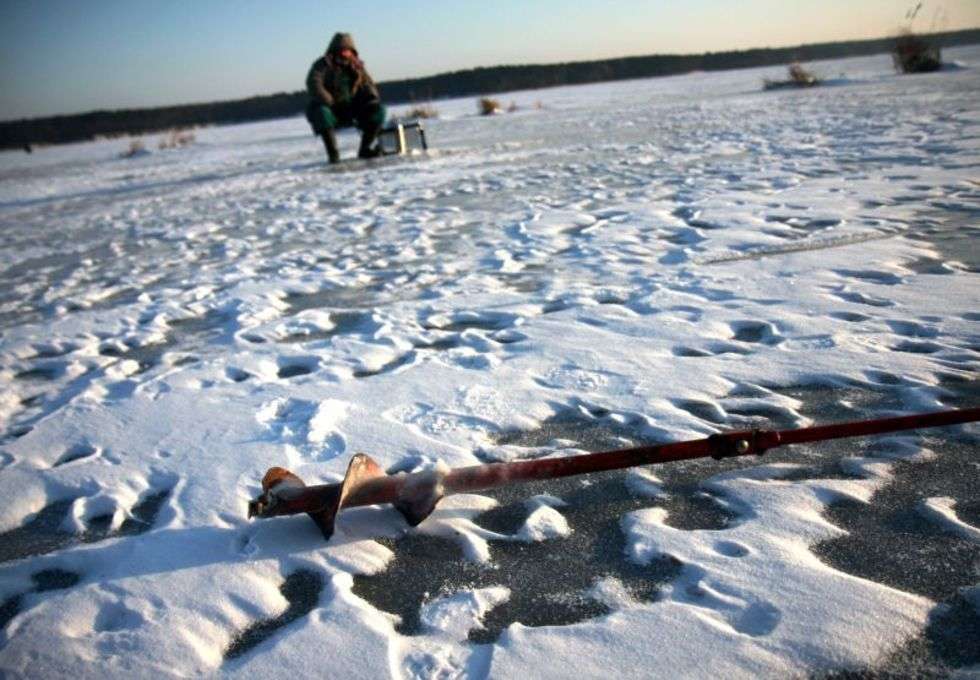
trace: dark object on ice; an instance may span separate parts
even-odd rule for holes
[[[306,110],[306,116],[316,134],[322,138],[329,162],[335,163],[340,160],[339,150],[334,132],[336,128],[355,126],[362,132],[358,158],[373,158],[381,154],[375,143],[386,116],[385,108],[381,103],[379,91],[360,59],[352,37],[346,33],[335,33],[324,54],[313,63],[307,75],[306,85],[310,100]]]
[[[487,97],[481,97],[477,103],[477,108],[480,115],[493,115],[502,111],[501,105],[499,101],[493,98]]]
[[[940,48],[921,37],[910,32],[905,32],[897,37],[893,51],[893,58],[896,69],[903,73],[923,73],[937,71],[942,67]]]
[[[263,493],[248,505],[249,518],[308,513],[328,540],[332,535],[337,515],[342,508],[389,503],[399,510],[412,527],[421,523],[445,495],[483,490],[517,482],[545,479],[706,457],[718,459],[764,453],[769,449],[786,445],[980,421],[980,407],[874,420],[857,421],[833,425],[775,431],[758,429],[716,434],[703,439],[655,446],[647,446],[575,456],[473,466],[447,470],[437,469],[408,474],[387,475],[367,454],[357,454],[350,461],[346,475],[340,483],[308,486],[297,476],[284,468],[274,467],[268,470],[262,480]]]
[[[401,155],[416,150],[426,151],[428,147],[424,128],[419,120],[409,123],[396,123],[381,130],[378,139],[378,148],[382,155]]]
[[[769,90],[789,88],[802,88],[815,86],[820,84],[820,80],[812,74],[804,69],[799,63],[793,63],[788,68],[789,80],[779,81],[764,79],[764,90]]]

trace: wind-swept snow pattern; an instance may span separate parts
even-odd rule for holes
[[[945,674],[977,670],[980,504],[977,426],[778,450],[760,460],[704,461],[546,482],[446,499],[415,529],[387,506],[346,510],[328,543],[306,516],[250,522],[244,516],[266,467],[286,466],[309,483],[339,480],[351,455],[365,451],[390,471],[422,470],[679,440],[747,426],[787,427],[979,404],[980,350],[980,48],[949,50],[964,68],[920,76],[895,76],[886,56],[814,64],[815,70],[847,76],[810,91],[761,93],[762,69],[515,93],[516,113],[472,116],[472,100],[439,103],[429,155],[326,169],[302,118],[201,130],[193,146],[121,158],[124,142],[108,140],[0,157],[0,674],[11,677],[168,676],[409,678],[819,676],[841,672]]]
[[[919,510],[926,518],[942,526],[947,531],[955,533],[968,540],[980,543],[980,528],[969,525],[958,518],[955,512],[955,500],[948,497],[925,499],[920,505]]]

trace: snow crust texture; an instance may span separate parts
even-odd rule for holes
[[[704,436],[733,428],[805,426],[832,414],[836,420],[977,405],[979,356],[980,48],[950,50],[964,68],[921,76],[894,76],[886,56],[814,64],[817,72],[847,76],[806,92],[761,93],[762,69],[515,93],[516,113],[476,117],[472,100],[435,103],[443,117],[428,124],[430,155],[326,169],[302,118],[200,130],[195,145],[121,159],[118,139],[0,156],[0,674],[6,677],[169,676],[407,678],[789,677],[875,668],[953,609],[967,624],[977,618],[978,498],[936,488],[910,501],[909,512],[973,568],[931,591],[848,571],[835,548],[849,536],[833,512],[868,509],[917,466],[942,463],[949,450],[919,434],[779,454],[770,460],[688,464],[499,494],[452,496],[415,529],[387,506],[345,510],[329,544],[306,516],[249,522],[245,510],[268,466],[285,466],[309,483],[340,480],[351,454],[365,452],[391,471],[430,470]],[[977,428],[969,425],[950,434],[968,466],[976,477]],[[961,649],[947,661],[966,674],[980,662]]]

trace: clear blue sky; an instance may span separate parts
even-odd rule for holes
[[[336,30],[352,32],[373,76],[379,80],[428,75],[444,71],[499,64],[542,63],[657,53],[688,53],[883,36],[895,32],[912,3],[899,0],[686,0],[420,0],[395,3],[335,0],[3,0],[0,4],[0,120],[94,110],[210,101],[302,89],[307,68]],[[926,4],[915,24],[920,30],[980,27],[980,0],[951,0]]]

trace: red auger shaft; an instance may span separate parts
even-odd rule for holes
[[[766,450],[786,445],[871,435],[904,430],[953,425],[980,420],[980,408],[881,419],[858,421],[814,427],[775,431],[763,430],[749,430],[726,433],[698,440],[632,448],[565,457],[472,466],[454,469],[447,473],[443,483],[448,491],[459,493],[483,490],[511,483],[556,478],[632,467],[708,457],[719,459],[738,456],[763,454]]]
[[[947,426],[980,421],[980,407],[976,408],[960,409],[907,416],[859,421],[780,431],[779,434],[782,445],[804,443],[852,437],[867,436],[906,430]]]
[[[413,525],[422,521],[444,495],[484,490],[510,483],[547,479],[647,465],[708,457],[719,459],[763,453],[778,446],[880,434],[905,430],[946,426],[980,421],[980,407],[906,416],[849,422],[830,425],[784,430],[746,430],[713,435],[704,439],[571,456],[463,467],[444,472],[432,471],[388,476],[367,456],[359,454],[353,458],[342,483],[307,486],[296,476],[281,468],[270,468],[263,480],[263,494],[249,505],[249,516],[265,517],[306,512],[314,519],[328,538],[332,533],[336,514],[343,507],[393,503]]]

